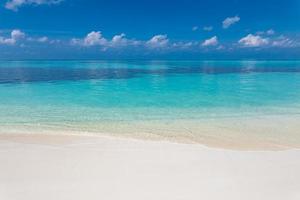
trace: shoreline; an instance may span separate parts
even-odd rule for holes
[[[155,141],[169,141],[173,143],[198,144],[210,147],[224,149],[240,150],[244,151],[275,150],[300,149],[300,138],[299,129],[300,131],[299,117],[292,116],[292,117],[275,116],[271,117],[246,118],[218,120],[180,120],[158,121],[138,121],[116,122],[87,122],[83,123],[79,122],[60,124],[51,123],[45,124],[4,124],[0,125],[0,135],[38,135],[89,136],[93,137],[104,136],[119,138],[124,138]]]
[[[141,137],[135,137],[131,135],[114,135],[107,133],[101,133],[75,132],[59,132],[59,133],[51,131],[46,134],[36,133],[26,133],[24,134],[20,133],[16,133],[10,134],[0,133],[0,142],[9,142],[22,144],[29,145],[50,145],[56,146],[72,144],[72,143],[77,141],[94,140],[107,140],[139,142],[152,143],[159,143],[173,145],[179,145],[194,146],[200,148],[213,150],[218,151],[240,152],[253,153],[283,152],[294,151],[299,151],[300,153],[300,148],[292,148],[284,146],[273,146],[271,143],[270,146],[266,146],[261,148],[255,147],[250,148],[240,147],[235,146],[230,148],[230,147],[221,144],[217,145],[213,145],[206,143],[202,143],[190,141],[183,141],[173,140],[169,138],[157,137],[147,137],[149,138]]]

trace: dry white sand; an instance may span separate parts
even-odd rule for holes
[[[12,136],[0,135],[0,200],[7,200],[153,200],[285,200],[300,200],[300,150],[272,151],[237,151],[208,148],[198,144],[179,144],[167,142],[134,140],[130,139],[121,139],[106,137],[54,136],[24,136],[18,135]]]

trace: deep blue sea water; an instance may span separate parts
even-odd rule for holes
[[[300,115],[300,61],[48,61],[0,61],[0,123],[33,124],[75,122],[90,122],[138,120],[157,120],[222,118],[265,115]]]

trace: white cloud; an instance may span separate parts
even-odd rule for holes
[[[48,42],[51,44],[57,44],[62,43],[62,41],[58,39],[53,39]]]
[[[276,32],[272,29],[270,29],[266,31],[260,31],[256,32],[256,34],[261,35],[274,35],[275,33]]]
[[[199,44],[199,42],[191,42],[193,41],[188,42],[184,42],[180,41],[181,42],[176,42],[172,44],[172,48],[173,47],[177,49],[181,49],[185,50],[186,49],[190,49],[194,47],[197,47]]]
[[[16,43],[15,42],[13,39],[9,38],[5,38],[1,36],[0,37],[0,44],[12,45]]]
[[[17,44],[20,41],[22,41],[22,44],[18,45],[24,47],[25,44],[25,47],[27,42],[32,43],[46,43],[46,42],[50,44],[58,43],[59,40],[51,40],[46,36],[34,37],[28,36],[23,32],[21,30],[15,29],[11,31],[10,36],[11,37],[4,37],[0,36],[0,44],[13,45]]]
[[[49,40],[49,38],[45,36],[41,36],[43,37],[27,37],[26,40],[30,42],[47,43],[45,42],[47,42],[51,43],[52,41],[53,40]]]
[[[226,29],[230,27],[232,25],[240,21],[240,17],[239,16],[236,16],[232,17],[227,17],[222,23],[223,28]]]
[[[212,31],[213,29],[213,27],[211,26],[207,26],[203,27],[203,30],[206,31]]]
[[[221,45],[220,45],[215,49],[220,50],[224,50],[225,48],[225,46]]]
[[[41,43],[44,43],[48,41],[49,40],[48,37],[44,36],[44,37],[37,38],[37,41]]]
[[[127,36],[123,33],[119,35],[116,35],[113,37],[111,42],[114,43],[118,44],[121,43],[126,43],[127,41],[128,40],[124,37]]]
[[[123,33],[113,36],[111,40],[107,39],[103,37],[101,32],[99,31],[93,31],[89,33],[82,39],[76,38],[71,39],[71,44],[74,45],[84,46],[88,47],[93,46],[100,46],[104,49],[112,48],[116,48],[130,46],[136,46],[142,44],[142,42],[137,40],[131,39],[127,39],[125,34]]]
[[[103,45],[107,43],[107,40],[104,38],[103,37],[100,31],[93,31],[89,33],[88,33],[86,37],[83,40],[83,44],[84,46],[88,46]]]
[[[202,46],[214,46],[218,44],[218,40],[217,36],[214,36],[214,37],[207,39],[202,43]]]
[[[193,28],[192,26],[192,31],[196,31],[200,28],[198,26],[194,26]]]
[[[282,35],[282,36],[279,37],[273,40],[275,41],[272,42],[272,46],[279,47],[294,47],[296,46],[296,42],[287,37]]]
[[[259,35],[264,35],[266,33],[263,31],[257,31],[256,34]]]
[[[146,42],[147,46],[151,47],[152,48],[162,48],[167,46],[169,42],[169,38],[168,40],[167,35],[156,35],[154,36],[150,39],[150,40]]]
[[[25,5],[38,5],[47,4],[45,5],[57,4],[63,1],[64,0],[10,0],[6,2],[5,7],[7,9],[11,10],[16,11],[21,7]]]
[[[13,30],[11,33],[11,37],[12,39],[17,40],[25,37],[25,33],[17,29]]]
[[[276,32],[272,29],[270,29],[266,31],[266,34],[269,35],[274,35],[275,33]]]
[[[82,40],[77,38],[72,38],[70,41],[71,45],[83,45]]]
[[[136,46],[142,44],[142,42],[137,40],[131,39],[127,39],[125,34],[123,32],[122,34],[116,35],[110,40],[112,41],[109,41],[108,46],[115,47],[119,47],[132,46]]]
[[[241,44],[246,47],[258,47],[263,46],[269,44],[269,40],[268,38],[264,38],[260,36],[256,35],[248,34],[247,36],[242,38],[238,41],[239,43],[240,44]]]
[[[13,45],[17,43],[17,41],[25,37],[25,33],[17,29],[16,29],[12,31],[10,35],[10,38],[5,38],[0,36],[0,44]]]
[[[113,37],[110,43],[111,43],[111,45],[116,47],[117,46],[119,47],[129,45],[129,42],[131,42],[127,39],[125,34],[123,32],[122,34],[116,35]]]

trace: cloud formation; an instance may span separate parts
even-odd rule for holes
[[[103,36],[101,31],[93,31],[89,33],[82,39],[78,38],[75,38],[71,39],[71,44],[74,45],[89,47],[94,46],[100,46],[104,48],[104,49],[109,48],[117,48],[129,46],[136,46],[141,44],[141,41],[136,40],[132,39],[127,39],[125,34],[123,33],[113,36],[111,40],[109,39],[107,39]]]
[[[196,31],[200,28],[198,26],[194,26],[193,28],[192,26],[192,31]]]
[[[84,46],[88,46],[103,45],[107,43],[107,40],[104,38],[103,37],[101,32],[99,31],[95,32],[97,31],[93,31],[89,33],[88,33],[86,37],[84,38],[83,43]]]
[[[285,47],[283,48],[290,47],[295,47],[297,46],[297,42],[285,36],[282,35],[274,39],[273,43],[272,41],[272,46],[277,47]]]
[[[268,29],[270,30],[266,31],[267,35],[274,35],[275,33],[276,32],[272,29]]]
[[[269,44],[269,38],[264,38],[258,35],[248,34],[248,35],[242,38],[237,42],[245,47],[258,47],[263,46]]]
[[[146,50],[167,50],[165,51],[180,50],[190,49],[192,48],[199,47],[199,42],[191,41],[183,41],[171,42],[168,37],[164,34],[155,35],[148,40],[144,40],[128,39],[124,33],[119,34],[114,36],[110,39],[103,37],[100,31],[93,31],[89,33],[83,38],[75,38],[71,39],[70,44],[72,45],[86,47],[99,46],[102,50],[128,48],[131,47],[136,49],[140,48]],[[208,41],[209,44],[206,46],[213,45],[218,42],[214,36],[211,41]]]
[[[59,40],[57,39],[50,39],[46,36],[39,36],[31,37],[32,36],[24,38],[27,39],[22,42],[26,43],[25,42],[34,43],[47,44],[45,43],[50,44],[58,43]]]
[[[156,35],[154,36],[148,41],[146,43],[149,47],[154,48],[162,48],[167,46],[169,42],[169,40],[167,36],[168,35]]]
[[[217,36],[212,36],[214,37],[205,40],[202,44],[202,46],[216,46],[218,44],[218,40]]]
[[[128,39],[126,38],[126,34],[122,33],[121,34],[113,36],[113,37],[109,43],[107,45],[111,47],[118,47],[116,48],[120,47],[133,46],[137,46],[142,44],[142,42],[134,39]]]
[[[270,36],[275,34],[275,31],[272,29],[270,29],[266,31],[260,31],[256,32],[256,34],[261,35],[269,35]]]
[[[273,35],[269,35],[265,30],[263,35],[255,34],[249,34],[238,40],[238,44],[234,41],[229,41],[225,43],[220,43],[218,37],[214,36],[203,41],[189,40],[170,40],[166,34],[155,35],[147,40],[128,39],[124,33],[114,35],[110,39],[103,36],[101,31],[91,31],[81,38],[67,38],[63,39],[55,38],[48,38],[47,36],[39,35],[30,35],[26,34],[20,30],[15,29],[10,32],[2,31],[3,36],[0,36],[0,48],[17,49],[22,46],[23,52],[26,47],[28,51],[39,51],[39,49],[49,49],[53,48],[62,49],[70,51],[79,52],[81,51],[88,54],[96,55],[98,51],[106,52],[107,55],[124,55],[129,54],[140,55],[179,54],[186,55],[186,53],[193,53],[191,54],[212,52],[213,53],[241,51],[243,48],[245,52],[248,49],[240,47],[264,47],[254,49],[257,50],[277,49],[277,50],[290,48],[293,51],[300,47],[300,42],[298,38],[283,35],[279,36]]]
[[[9,38],[5,38],[1,36],[0,37],[0,44],[11,45],[13,45],[17,43],[17,41],[25,37],[25,33],[17,29],[13,30],[12,31],[10,34],[10,37]]]
[[[41,5],[46,4],[44,5],[58,4],[62,2],[64,0],[10,0],[6,2],[5,7],[7,9],[15,11],[18,11],[19,8],[25,5]]]
[[[225,29],[229,28],[230,26],[240,21],[240,17],[239,16],[236,16],[232,17],[227,17],[222,23],[222,27]]]
[[[36,41],[43,43],[47,42],[49,40],[48,37],[44,36],[36,39],[38,40]]]
[[[101,31],[93,31],[89,33],[82,39],[75,38],[71,39],[71,44],[76,45],[84,46],[88,47],[93,46],[103,45],[103,46],[107,44],[108,42],[102,35]]]
[[[212,31],[213,29],[213,27],[211,26],[204,26],[203,29],[205,31]]]

